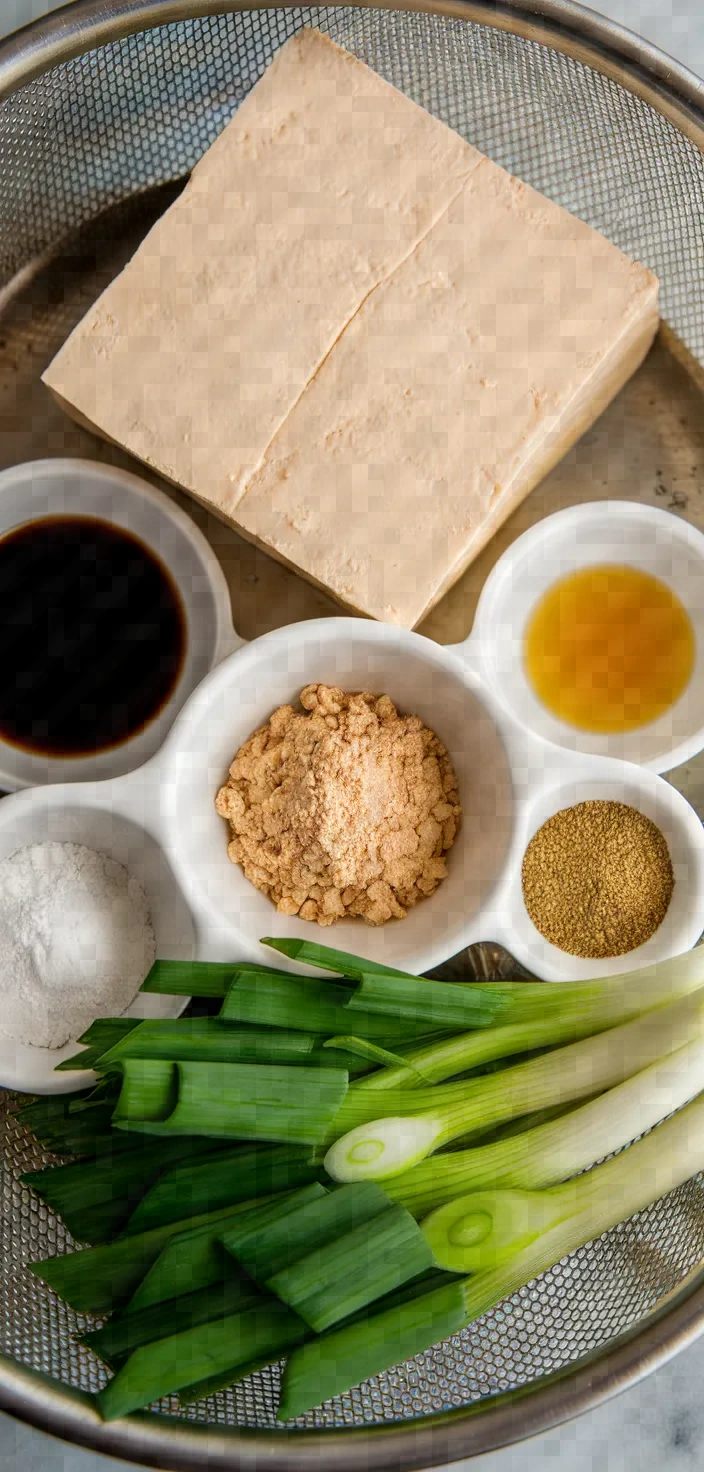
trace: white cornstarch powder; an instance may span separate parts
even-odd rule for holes
[[[144,889],[121,863],[82,844],[45,842],[23,848],[0,863],[0,1031],[21,1043],[55,1049],[78,1037],[98,1016],[120,1016],[133,1000],[155,957],[155,939]]]

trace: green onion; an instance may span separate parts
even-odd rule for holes
[[[69,1071],[92,1068],[94,1062],[100,1058],[102,1054],[139,1025],[138,1019],[97,1019],[77,1041],[85,1045],[81,1051],[57,1065],[54,1071]]]
[[[453,1281],[376,1313],[372,1309],[351,1323],[340,1326],[294,1349],[285,1368],[278,1416],[281,1421],[294,1419],[362,1381],[408,1359],[432,1345],[458,1332],[467,1320],[463,1281]]]
[[[554,1015],[546,1018],[505,1026],[497,1026],[463,1033],[409,1049],[396,1066],[378,1070],[369,1076],[355,1082],[354,1089],[366,1092],[380,1092],[396,1088],[413,1089],[424,1083],[437,1083],[494,1061],[581,1039],[607,1029],[612,1023],[601,1026],[578,1022],[572,1015]]]
[[[619,1155],[560,1186],[533,1192],[506,1189],[471,1193],[429,1215],[422,1224],[437,1258],[455,1270],[468,1270],[477,1274],[464,1285],[468,1314],[471,1319],[576,1248],[633,1215],[684,1182],[704,1166],[704,1096],[698,1098]]]
[[[250,1148],[237,1147],[219,1151],[199,1163],[191,1162],[185,1167],[175,1166],[166,1170],[139,1203],[129,1221],[128,1231],[142,1231],[182,1217],[185,1209],[197,1214],[305,1185],[315,1180],[321,1168],[315,1163],[310,1146],[263,1145]],[[158,1149],[172,1142],[160,1140]]]
[[[497,1258],[506,1258],[512,1241],[516,1251],[509,1259],[401,1305],[340,1326],[292,1351],[285,1373],[278,1419],[293,1419],[330,1398],[449,1337],[572,1252],[683,1183],[704,1166],[704,1095],[617,1157],[564,1185],[541,1192],[483,1192],[463,1198],[463,1207],[445,1218],[449,1247],[446,1260],[454,1262],[464,1234],[467,1260],[490,1260],[493,1238]],[[443,1233],[436,1223],[433,1233],[435,1255],[443,1256]],[[524,1246],[525,1238],[537,1230],[541,1234]]]
[[[249,1029],[241,1032],[225,1026],[215,1018],[186,1018],[173,1020],[145,1020],[97,1058],[101,1069],[127,1058],[147,1058],[157,1060],[205,1062],[277,1062],[294,1064],[309,1057],[316,1045],[316,1039],[308,1033],[300,1032]]]
[[[250,1225],[270,1216],[283,1220],[291,1210],[291,1204],[306,1193],[312,1196],[325,1193],[325,1187],[313,1182],[310,1186],[296,1192],[284,1192],[272,1197],[264,1197],[194,1220],[201,1225],[180,1224],[183,1229],[167,1240],[155,1261],[139,1284],[130,1301],[130,1311],[209,1286],[228,1275],[229,1256],[220,1239],[223,1232],[240,1219]]]
[[[378,1212],[388,1206],[388,1199],[380,1188],[374,1187],[374,1193],[351,1202],[347,1198],[338,1203],[339,1192],[329,1194],[319,1182],[291,1193],[283,1204],[271,1203],[247,1212],[220,1232],[220,1239],[224,1247],[255,1280],[264,1285],[270,1276],[301,1256],[306,1246],[313,1248],[319,1241],[327,1241],[332,1231],[370,1219],[374,1214],[374,1203]]]
[[[350,1012],[360,1008],[368,1012],[399,1016],[428,1025],[460,1028],[475,1025],[476,993],[491,995],[492,1021],[503,1027],[557,1016],[568,1019],[583,1032],[611,1026],[704,987],[704,951],[699,947],[676,958],[651,965],[637,971],[575,983],[555,985],[525,982],[481,984],[442,982],[424,979],[411,979],[395,985],[393,977],[381,975],[360,963],[360,984],[349,999]]]
[[[303,1339],[307,1331],[301,1320],[283,1305],[267,1303],[255,1306],[240,1313],[184,1331],[137,1349],[97,1398],[100,1413],[106,1421],[117,1418],[195,1382],[212,1378],[225,1370],[234,1377],[256,1361],[269,1362]]]
[[[404,1058],[368,1040],[354,1036],[337,1036],[327,1040],[323,1044],[324,1049],[334,1048],[382,1065],[389,1065],[395,1069],[401,1069],[417,1082],[423,1083],[432,1082],[432,1079],[425,1077],[417,1070],[408,1064]]]
[[[211,1223],[219,1226],[242,1207],[234,1207],[179,1223],[172,1223],[145,1233],[117,1239],[111,1243],[29,1264],[30,1271],[62,1297],[76,1312],[101,1316],[111,1313],[128,1301],[169,1240],[186,1229],[195,1231]],[[174,1288],[174,1296],[189,1289]]]
[[[495,1023],[502,1004],[492,993],[493,989],[475,984],[448,983],[421,978],[361,973],[358,986],[350,995],[347,1006],[351,1015],[360,1010],[370,1015],[391,1017],[426,1028],[445,1029],[489,1026]],[[354,1026],[354,1016],[349,1019]]]
[[[159,1133],[199,1134],[230,1138],[278,1141],[285,1143],[318,1144],[322,1142],[347,1091],[348,1076],[345,1070],[281,1066],[261,1064],[177,1063],[178,1096],[174,1111],[155,1125]]]
[[[177,1103],[178,1079],[175,1065],[167,1060],[136,1057],[123,1059],[115,1067],[121,1074],[122,1082],[119,1096],[112,1117],[113,1126],[124,1129],[151,1129],[172,1115]]]
[[[425,1035],[429,1030],[426,1024],[408,1023],[358,1012],[352,1018],[346,1006],[350,993],[344,986],[319,979],[272,973],[263,977],[246,976],[231,987],[224,1000],[220,1016],[225,1023],[245,1023],[276,1028],[287,1028],[330,1036],[354,1031],[355,1035],[379,1041],[384,1045]]]
[[[88,1100],[88,1091],[65,1095],[43,1097],[21,1108],[16,1115],[19,1124],[31,1131],[46,1148],[59,1155],[89,1155],[108,1150],[112,1153],[123,1148],[132,1148],[134,1141],[126,1139],[122,1140],[111,1132],[111,1117],[120,1086],[115,1085],[112,1097],[106,1099],[99,1108],[85,1113],[75,1113],[75,1104]]]
[[[81,1342],[112,1368],[117,1368],[135,1349],[165,1337],[165,1331],[170,1335],[243,1310],[262,1301],[262,1293],[245,1275],[236,1273],[233,1263],[230,1275],[205,1288],[168,1300],[168,1312],[161,1301],[138,1311],[128,1311],[112,1319],[102,1327],[82,1336]]]
[[[226,1258],[219,1241],[219,1234],[224,1224],[221,1213],[211,1214],[210,1222],[197,1226],[190,1225],[188,1220],[175,1224],[177,1229],[171,1237],[165,1241],[158,1254],[137,1283],[127,1304],[130,1313],[160,1304],[185,1294],[203,1290],[223,1280],[226,1275]],[[198,1223],[198,1217],[189,1219]]]
[[[219,998],[225,994],[231,982],[235,963],[222,963],[187,961],[156,960],[141,987],[142,992],[194,997]]]
[[[629,1023],[485,1077],[463,1083],[440,1085],[431,1090],[389,1091],[383,1095],[384,1104],[392,1103],[393,1114],[369,1121],[369,1112],[378,1105],[376,1094],[352,1090],[336,1116],[333,1129],[336,1135],[358,1116],[360,1123],[334,1142],[325,1158],[325,1168],[334,1180],[347,1181],[367,1179],[382,1180],[399,1174],[468,1130],[575,1099],[609,1088],[702,1035],[704,1024],[704,991],[677,1000]]]
[[[545,1187],[564,1180],[624,1146],[704,1090],[704,1041],[700,1038],[562,1117],[485,1145],[430,1158],[385,1183],[388,1194],[418,1217],[472,1190],[486,1186]]]
[[[208,1163],[202,1160],[204,1145],[209,1152],[216,1143],[188,1137],[156,1142],[142,1136],[136,1138],[137,1148],[106,1153],[97,1158],[85,1159],[24,1174],[20,1181],[35,1191],[60,1217],[75,1240],[96,1245],[119,1233],[126,1226],[131,1213],[165,1166],[188,1158],[192,1163],[184,1169],[185,1176],[194,1169],[193,1160],[197,1159],[200,1169]],[[177,1217],[183,1218],[183,1195]],[[213,1202],[202,1209],[211,1209],[223,1203]],[[162,1225],[161,1221],[154,1220],[145,1225]],[[124,1137],[116,1134],[119,1143]]]
[[[403,978],[407,977],[407,973],[356,956],[352,954],[326,947],[311,941],[305,940],[274,938],[262,938],[261,943],[302,964],[308,964],[358,981],[363,973],[397,976]]]
[[[268,1288],[298,1313],[312,1329],[319,1333],[397,1288],[435,1265],[432,1249],[426,1236],[403,1208],[393,1206],[387,1200],[384,1209],[354,1228],[335,1232],[330,1239],[311,1250],[308,1244],[303,1255],[268,1279]],[[366,1189],[365,1185],[344,1187],[321,1203],[321,1216],[328,1204],[337,1205],[336,1197]]]

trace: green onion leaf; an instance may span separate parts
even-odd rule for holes
[[[352,1020],[346,1006],[351,992],[343,986],[329,981],[272,973],[259,978],[246,976],[231,987],[224,1000],[220,1018],[227,1023],[244,1023],[275,1028],[286,1028],[328,1036],[349,1031],[351,1023],[356,1035],[379,1041],[384,1045],[421,1036],[429,1031],[425,1023],[417,1024],[356,1012]]]
[[[121,1232],[128,1222],[131,1213],[165,1167],[178,1161],[191,1160],[183,1174],[194,1169],[193,1161],[197,1160],[199,1168],[208,1164],[202,1159],[204,1150],[211,1151],[217,1143],[188,1137],[156,1142],[144,1136],[136,1136],[136,1149],[108,1151],[97,1158],[85,1159],[24,1174],[20,1180],[38,1194],[62,1220],[75,1240],[96,1245]],[[167,1220],[183,1218],[185,1201],[182,1196],[179,1211]],[[202,1209],[214,1209],[216,1205],[229,1203],[212,1202]],[[161,1221],[154,1220],[144,1224],[151,1226],[162,1225]],[[118,1144],[126,1137],[116,1133],[115,1138]]]
[[[281,1304],[267,1304],[255,1306],[240,1313],[181,1332],[135,1350],[123,1367],[96,1399],[104,1420],[116,1419],[199,1380],[209,1379],[226,1370],[235,1374],[238,1362],[243,1368],[256,1360],[276,1358],[305,1337],[306,1328],[298,1317]]]
[[[348,953],[323,946],[311,941],[270,937],[261,939],[261,943],[302,964],[308,964],[358,981],[363,971],[372,974],[406,977],[407,973]]]
[[[122,1082],[120,1092],[112,1118],[113,1126],[126,1129],[148,1129],[171,1116],[176,1106],[178,1093],[178,1078],[175,1065],[164,1059],[137,1058],[124,1058],[114,1067],[121,1074]]]
[[[325,1170],[337,1181],[384,1180],[407,1170],[436,1150],[474,1128],[484,1127],[542,1108],[590,1096],[611,1087],[701,1037],[704,1031],[704,990],[617,1027],[501,1071],[463,1083],[439,1085],[429,1090],[393,1090],[380,1095],[359,1090],[351,1091],[337,1115],[330,1135],[339,1135],[325,1157]],[[380,1100],[393,1105],[393,1112],[381,1119],[368,1119]],[[356,1116],[361,1121],[342,1135],[341,1130]]]
[[[244,1274],[238,1274],[232,1263],[229,1276],[205,1288],[168,1300],[168,1312],[161,1301],[141,1310],[125,1312],[102,1327],[82,1336],[81,1342],[112,1368],[117,1368],[135,1349],[206,1322],[240,1312],[264,1300],[260,1291]]]
[[[342,1052],[346,1052],[376,1063],[401,1068],[413,1078],[423,1083],[432,1082],[411,1065],[402,1057],[368,1040],[354,1036],[337,1036],[325,1041],[322,1045],[324,1049],[336,1048]]]
[[[116,1239],[111,1243],[29,1264],[30,1271],[60,1295],[76,1312],[103,1316],[123,1306],[130,1298],[169,1240],[186,1229],[195,1231],[212,1222],[218,1231],[227,1218],[243,1208],[235,1207],[216,1212],[204,1218],[169,1224],[146,1233]],[[190,1284],[185,1289],[176,1287],[173,1295],[189,1290]]]
[[[417,1218],[480,1187],[513,1186],[526,1189],[549,1186],[566,1179],[622,1147],[696,1096],[704,1087],[704,1041],[701,1037],[583,1105],[556,1119],[537,1123],[519,1133],[506,1134],[494,1142],[430,1158],[385,1183],[389,1196],[402,1202]]]
[[[322,1242],[312,1250],[307,1246],[303,1255],[272,1275],[268,1282],[269,1289],[296,1311],[318,1334],[436,1265],[432,1248],[426,1235],[407,1212],[387,1202],[385,1209],[353,1228],[335,1232],[327,1242]],[[347,1192],[355,1193],[366,1187],[344,1187],[326,1199],[330,1203]]]
[[[348,1076],[346,1071],[335,1069],[292,1067],[262,1064],[178,1063],[178,1099],[172,1113],[157,1126],[159,1132],[210,1135],[229,1138],[278,1141],[285,1143],[318,1144],[322,1142],[347,1091]]]
[[[221,1150],[200,1162],[168,1168],[145,1195],[129,1220],[128,1231],[143,1231],[183,1217],[185,1209],[197,1214],[315,1182],[322,1168],[314,1162],[311,1146],[264,1145]],[[160,1140],[159,1148],[170,1142]]]
[[[289,1358],[284,1374],[278,1418],[283,1421],[292,1420],[371,1376],[379,1374],[459,1331],[467,1320],[463,1281],[452,1281],[443,1286],[377,1312],[372,1308],[349,1324],[341,1325],[295,1348]]]
[[[294,1064],[309,1057],[316,1045],[316,1039],[308,1033],[250,1029],[238,1032],[213,1018],[174,1019],[145,1020],[99,1056],[100,1067],[105,1069],[126,1058],[147,1058],[157,1060],[205,1062],[277,1062]]]
[[[188,961],[155,960],[140,989],[142,992],[195,997],[218,998],[224,995],[231,982],[235,963],[223,963]]]

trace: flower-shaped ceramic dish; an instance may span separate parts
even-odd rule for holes
[[[619,757],[576,750],[547,739],[531,721],[512,702],[521,626],[486,614],[507,580],[505,563],[525,564],[520,583],[530,585],[530,567],[540,565],[539,592],[553,557],[545,554],[565,516],[545,521],[541,541],[529,534],[499,561],[486,587],[476,636],[448,650],[419,635],[371,621],[341,617],[295,624],[245,644],[209,673],[187,701],[160,750],[143,766],[111,781],[43,787],[7,798],[0,806],[0,855],[13,852],[37,834],[70,836],[90,844],[97,825],[110,834],[109,851],[121,856],[125,823],[132,825],[131,851],[145,865],[148,853],[161,856],[146,892],[159,914],[166,893],[174,923],[158,925],[159,954],[183,954],[184,913],[192,917],[195,953],[200,959],[267,960],[262,935],[311,937],[311,923],[278,912],[227,857],[228,827],[215,811],[214,797],[240,744],[280,705],[293,702],[306,683],[319,682],[389,694],[400,710],[419,714],[447,746],[458,778],[464,817],[441,886],[402,920],[374,929],[355,919],[335,923],[335,945],[414,973],[424,973],[476,941],[498,941],[539,978],[561,981],[632,969],[691,948],[704,930],[704,829],[685,797],[655,772]],[[596,961],[570,956],[544,940],[527,913],[521,887],[521,858],[534,832],[558,810],[592,798],[623,801],[653,819],[668,841],[675,877],[674,895],[662,924],[645,944],[618,958]],[[54,1055],[45,1050],[0,1048],[0,1078],[7,1086],[55,1089]],[[674,517],[629,506],[631,525],[647,524],[651,542],[669,545]],[[580,548],[589,545],[589,525],[604,518],[602,508],[583,508]],[[704,537],[694,534],[689,542],[702,574],[689,580],[694,590],[704,577]],[[637,535],[632,537],[629,558],[638,565]],[[561,572],[567,558],[563,552],[555,562]],[[668,753],[659,753],[664,767],[672,764]],[[59,1074],[66,1088],[76,1081]]]

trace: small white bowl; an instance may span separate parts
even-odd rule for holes
[[[510,844],[515,814],[510,771],[501,734],[478,680],[440,646],[416,634],[371,621],[333,618],[302,623],[265,635],[242,648],[208,676],[180,714],[160,756],[160,831],[175,872],[200,921],[202,931],[210,936],[219,932],[232,958],[284,964],[260,943],[261,936],[295,936],[352,951],[397,967],[423,971],[465,946],[469,919],[482,910],[502,872]],[[214,799],[240,744],[282,704],[296,701],[302,688],[313,681],[388,694],[403,712],[418,714],[447,746],[458,778],[464,809],[463,825],[450,855],[449,874],[433,897],[413,908],[403,921],[372,929],[359,920],[338,921],[328,929],[279,913],[227,858],[228,824],[215,812]]]
[[[119,861],[140,881],[147,896],[159,958],[192,959],[196,949],[195,931],[189,906],[175,881],[161,846],[145,828],[141,808],[141,783],[132,781],[129,792],[121,791],[119,806],[114,801],[112,783],[52,786],[14,794],[0,802],[0,860],[31,844],[51,841],[84,844]],[[19,1043],[2,1032],[0,1019],[0,1086],[37,1093],[62,1093],[84,1088],[96,1080],[93,1071],[53,1072],[57,1065],[81,1050],[73,1041],[60,1049],[35,1048]],[[177,1017],[185,1008],[188,998],[140,993],[124,1015],[132,1017]]]
[[[479,601],[472,633],[460,650],[486,683],[522,727],[567,750],[625,759],[660,773],[686,762],[704,747],[704,535],[689,523],[665,511],[635,502],[604,501],[575,506],[546,518],[517,539],[500,558],[487,581]],[[556,581],[578,569],[598,563],[629,565],[656,576],[678,596],[692,620],[696,642],[695,666],[689,684],[677,702],[658,719],[642,727],[620,734],[600,734],[581,731],[556,718],[538,699],[527,678],[523,657],[526,625],[538,600]]]
[[[135,476],[115,468],[83,460],[59,459],[25,463],[0,472],[0,537],[30,521],[61,514],[94,516],[131,532],[161,560],[173,577],[183,601],[186,623],[186,653],[180,676],[169,701],[148,725],[126,741],[94,755],[56,758],[33,754],[0,739],[0,787],[8,790],[48,783],[96,780],[120,775],[141,765],[160,747],[179,709],[207,672],[241,642],[233,632],[228,587],[214,551],[191,519],[166,496]]]

